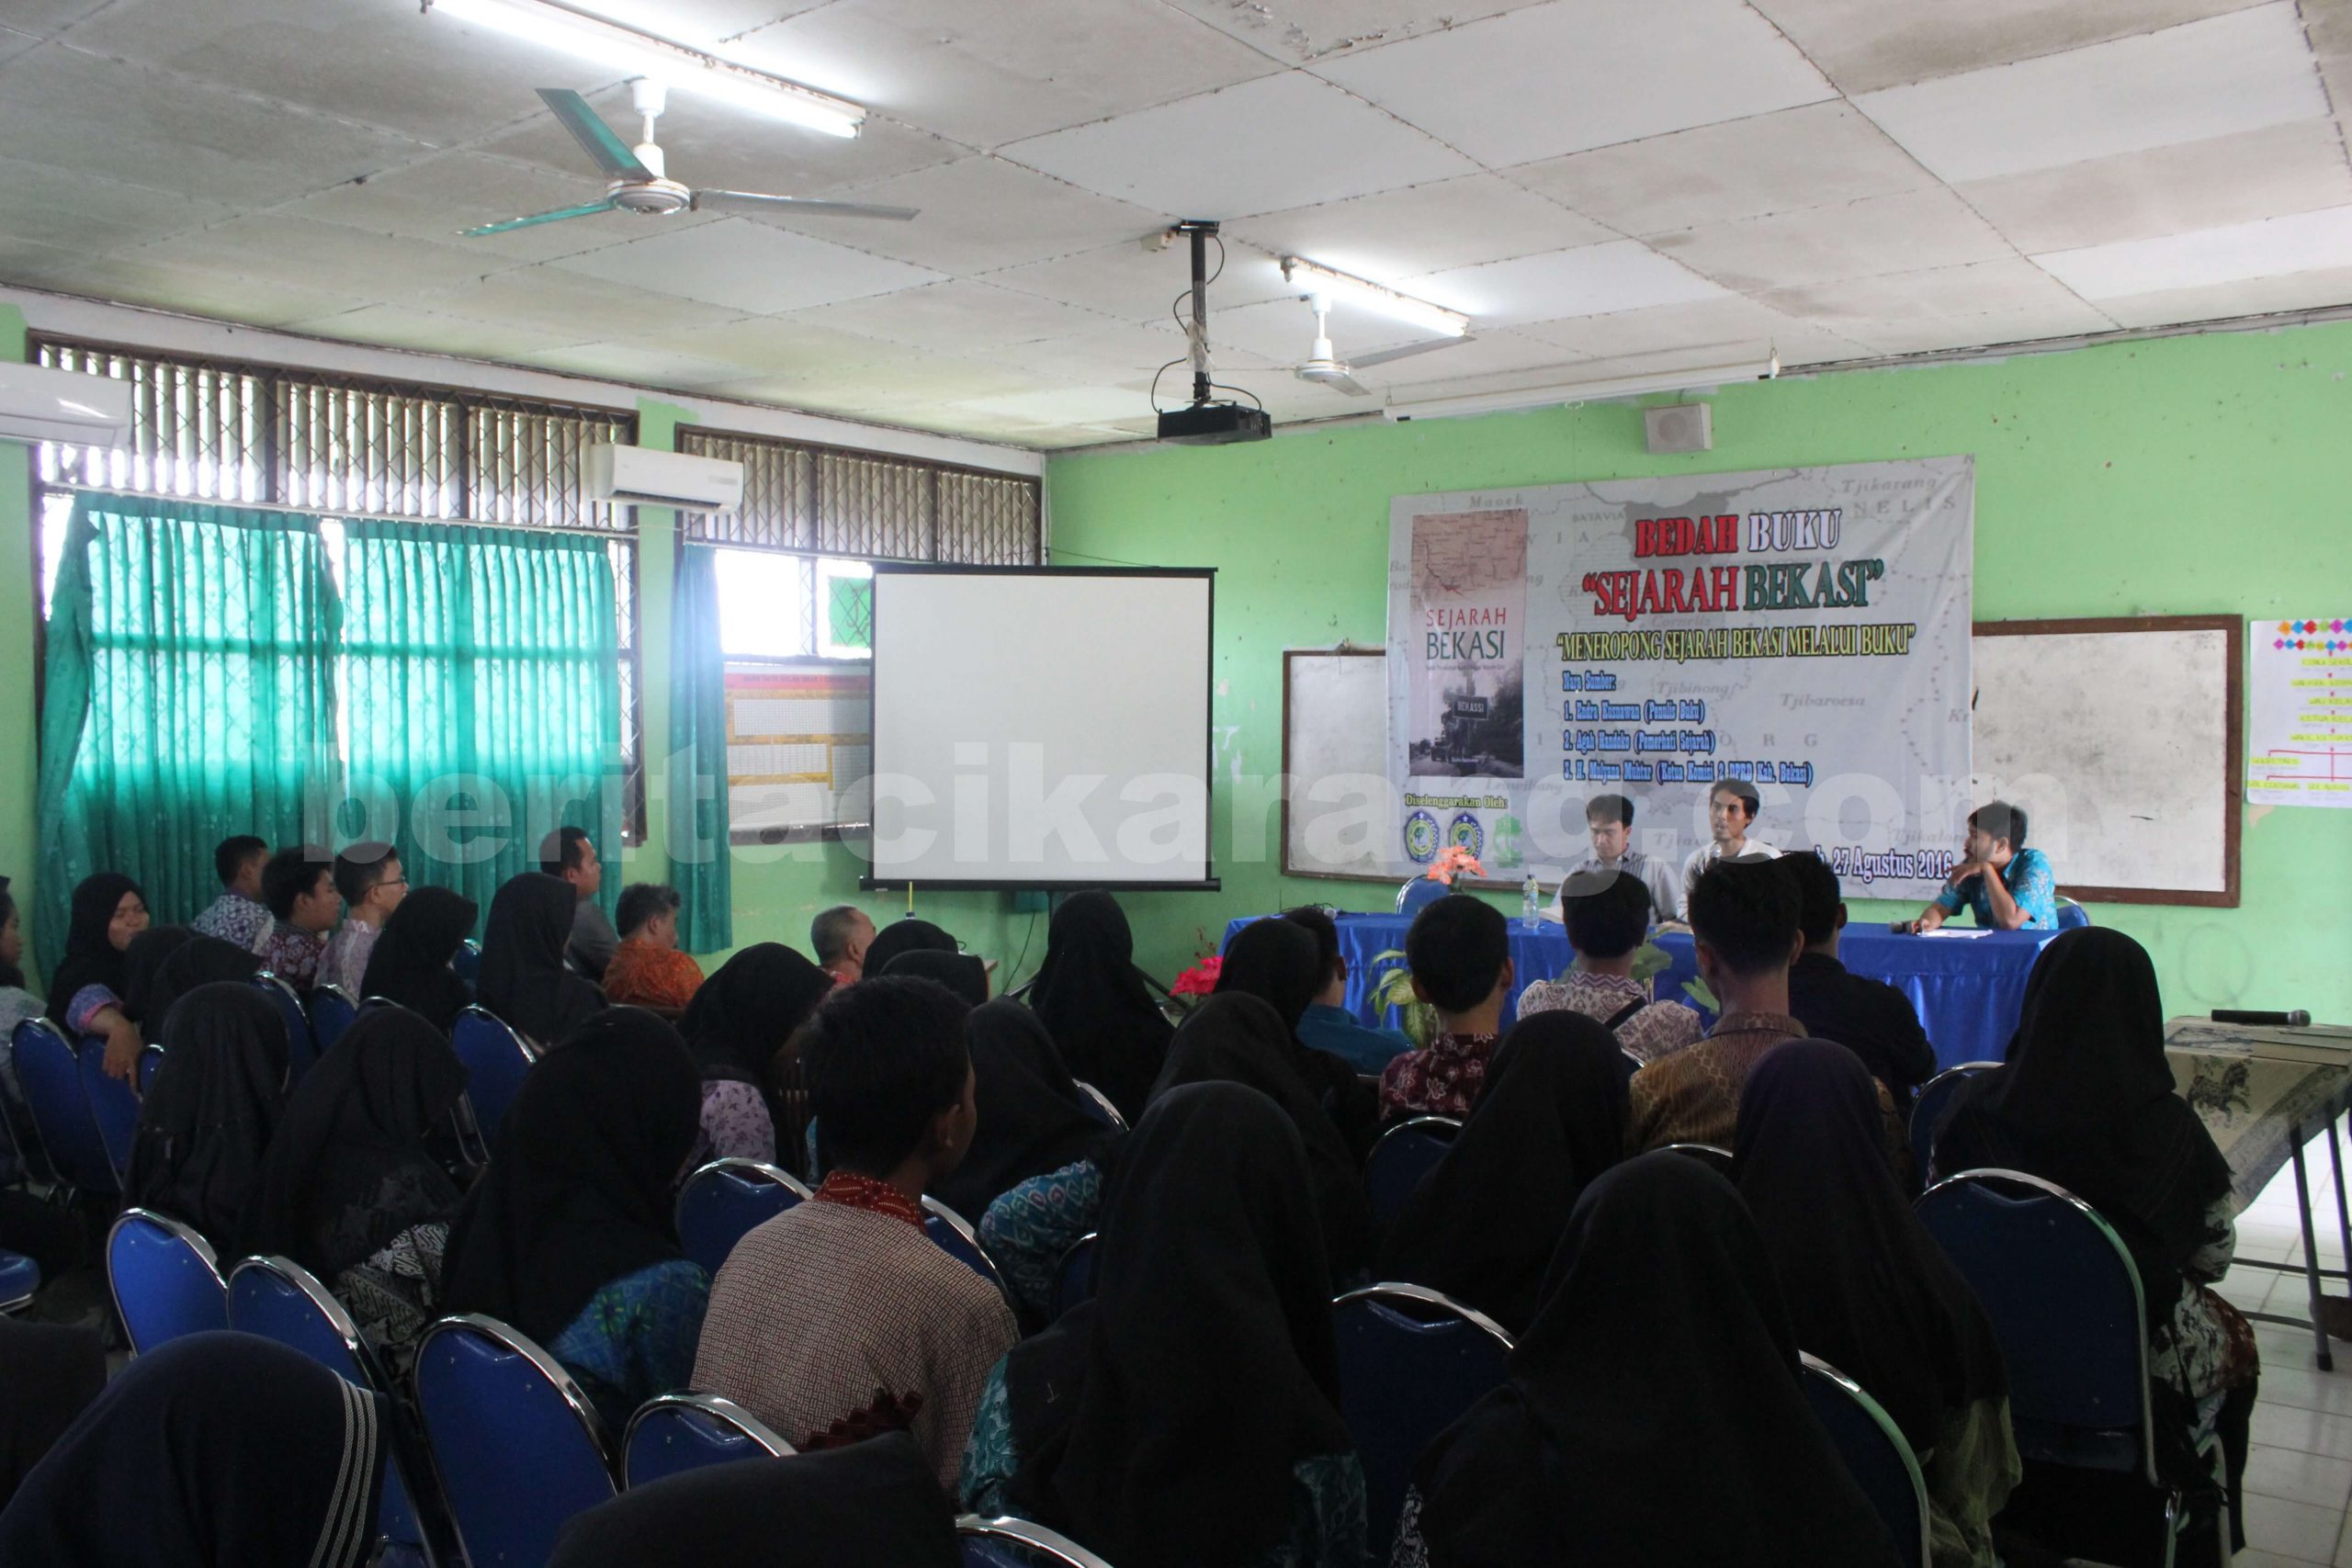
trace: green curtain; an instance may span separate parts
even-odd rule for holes
[[[683,545],[677,563],[673,600],[671,729],[667,777],[669,852],[673,883],[683,897],[678,921],[680,947],[691,953],[716,953],[733,947],[724,668],[718,604],[718,551],[708,546]]]
[[[140,881],[156,922],[187,920],[219,894],[212,851],[223,837],[254,832],[279,846],[319,838],[335,780],[334,651],[338,611],[317,518],[153,497],[85,493],[76,498],[61,561],[47,633],[38,808],[40,871],[35,936],[44,964],[62,954],[72,889],[86,874],[119,870]]]
[[[355,519],[346,524],[344,555],[344,671],[350,789],[336,823],[342,836],[386,839],[396,844],[412,880],[453,887],[484,906],[503,881],[537,864],[539,840],[560,825],[586,829],[607,869],[600,901],[609,908],[617,893],[623,791],[614,570],[604,539],[551,532]]]

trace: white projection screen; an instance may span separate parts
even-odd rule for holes
[[[1211,889],[1208,828],[1214,573],[1206,570],[945,567],[876,563],[873,585],[873,842],[869,886],[915,885],[987,888]]]

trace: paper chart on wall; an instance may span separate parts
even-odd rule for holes
[[[2246,797],[2250,804],[2352,808],[2352,615],[2332,615],[2253,620]]]

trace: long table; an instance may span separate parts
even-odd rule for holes
[[[1910,998],[1935,1046],[1940,1068],[1973,1061],[2001,1060],[2016,1025],[2028,976],[2040,951],[2056,933],[2034,931],[1990,931],[1969,937],[1920,937],[1860,926],[1848,928],[1840,942],[1840,958],[1851,971],[1892,983]],[[1346,1006],[1365,1024],[1395,1026],[1397,1019],[1374,1017],[1370,987],[1390,963],[1376,962],[1380,953],[1402,950],[1410,920],[1390,913],[1340,913],[1337,919],[1340,947],[1351,971]],[[1509,919],[1510,951],[1519,987],[1565,972],[1573,958],[1563,927],[1555,921]],[[1688,1001],[1681,987],[1697,976],[1691,940],[1685,932],[1663,932],[1655,939],[1673,963],[1653,984],[1657,997]],[[1515,994],[1505,1003],[1504,1026],[1515,1020]],[[1229,923],[1226,941],[1256,917],[1247,917]]]

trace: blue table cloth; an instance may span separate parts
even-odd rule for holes
[[[1971,1061],[2000,1061],[2017,1024],[2028,977],[2037,955],[2056,932],[1996,931],[1971,937],[1919,937],[1854,925],[1841,938],[1839,957],[1851,971],[1893,984],[1911,999],[1935,1047],[1940,1069]],[[1392,913],[1341,913],[1337,919],[1340,949],[1351,969],[1346,1004],[1363,1023],[1396,1027],[1400,1021],[1393,1010],[1385,1019],[1374,1018],[1368,994],[1377,976],[1376,954],[1403,948],[1410,920]],[[1508,922],[1516,984],[1502,1016],[1506,1029],[1516,1017],[1516,991],[1535,979],[1557,976],[1573,958],[1562,925],[1512,917]],[[1653,984],[1657,997],[1688,1001],[1680,987],[1697,976],[1691,941],[1687,933],[1665,933],[1655,939],[1673,963]],[[1231,921],[1226,941],[1255,917]]]

